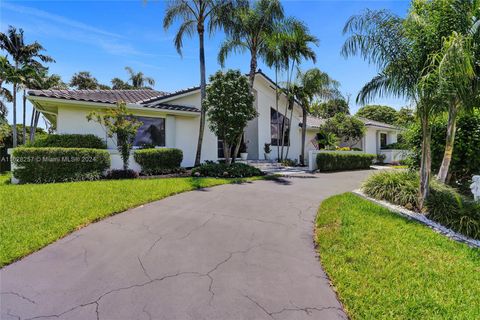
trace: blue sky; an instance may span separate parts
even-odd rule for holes
[[[173,38],[177,25],[166,31],[161,26],[166,5],[166,1],[149,1],[145,4],[142,0],[122,1],[10,1],[0,0],[0,31],[5,32],[9,24],[24,29],[27,42],[39,41],[57,62],[50,65],[50,72],[61,75],[64,81],[68,82],[74,73],[80,71],[89,71],[102,83],[109,84],[113,76],[128,80],[124,67],[129,66],[136,70],[142,71],[156,80],[155,90],[172,91],[199,84],[198,42],[197,38],[185,39],[182,58],[177,53],[173,44]],[[359,90],[376,72],[375,68],[358,58],[345,59],[339,53],[345,38],[341,33],[345,21],[352,15],[360,13],[366,8],[375,9],[386,8],[402,16],[407,12],[409,1],[378,0],[374,1],[316,0],[307,1],[297,0],[283,1],[286,14],[302,20],[308,25],[312,33],[320,39],[320,45],[314,48],[317,54],[317,67],[326,72],[341,83],[341,92],[352,95],[351,110],[353,114],[358,108],[354,101]],[[213,73],[220,68],[217,62],[218,49],[225,36],[222,32],[217,32],[206,40],[206,55],[207,75]],[[249,63],[249,54],[231,55],[226,63],[226,68],[240,69],[248,73]],[[389,104],[397,109],[405,105],[404,101],[396,99],[378,99],[375,103]],[[273,77],[273,72],[260,62],[259,67]],[[302,69],[312,68],[312,63],[303,63]],[[31,111],[30,105],[27,111],[28,119]],[[21,107],[17,117],[21,119]],[[12,116],[10,111],[9,116],[10,122]]]

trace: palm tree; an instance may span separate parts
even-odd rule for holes
[[[14,68],[16,72],[23,67],[29,67],[38,69],[41,65],[36,59],[38,58],[43,62],[52,62],[53,59],[40,53],[45,49],[37,42],[30,44],[25,44],[24,39],[24,33],[22,29],[17,30],[14,26],[9,26],[7,33],[0,33],[0,49],[4,50],[11,56],[14,63]],[[21,85],[20,79],[23,78],[18,74],[17,74],[13,83],[13,88],[12,92],[13,96],[13,147],[17,147],[16,108],[16,93],[19,85]],[[24,120],[23,124],[25,133],[25,109],[24,112]]]
[[[150,88],[145,85],[146,84],[147,84],[151,86],[155,86],[155,81],[154,79],[150,77],[146,77],[143,73],[144,72],[134,72],[132,68],[127,66],[125,69],[128,73],[130,78],[129,79],[131,82],[131,87],[135,89],[140,88]]]
[[[475,97],[475,92],[472,88],[472,83],[475,79],[474,60],[471,42],[471,38],[454,32],[451,36],[445,39],[442,50],[432,56],[430,70],[425,76],[425,81],[426,85],[432,85],[431,89],[448,105],[448,119],[445,149],[443,159],[436,179],[444,184],[446,182],[450,164],[452,157],[455,138],[457,118],[458,114],[462,109],[466,110],[473,107],[475,102],[479,102]]]
[[[6,57],[0,57],[0,124],[7,123],[6,117],[8,113],[8,110],[5,102],[12,102],[13,96],[11,92],[7,88],[3,87],[3,83],[8,81],[12,72],[13,68]]]
[[[227,39],[223,42],[218,55],[218,61],[223,67],[228,54],[232,52],[240,52],[249,51],[250,55],[250,69],[249,76],[250,86],[252,89],[257,68],[257,60],[259,56],[265,56],[267,49],[267,38],[274,32],[276,23],[283,18],[283,8],[279,0],[258,0],[252,6],[248,5],[234,10],[233,18],[226,26]]]
[[[198,141],[195,162],[195,166],[200,165],[205,123],[205,115],[206,111],[203,107],[206,94],[206,79],[205,62],[204,41],[205,31],[212,33],[218,28],[224,25],[226,20],[226,16],[230,13],[234,4],[233,0],[171,0],[166,10],[163,25],[165,29],[169,29],[175,20],[179,20],[181,24],[174,39],[174,43],[178,53],[182,55],[183,40],[185,35],[191,37],[197,32],[199,43],[200,77],[201,105],[201,112]]]
[[[431,138],[430,117],[435,111],[434,97],[419,85],[428,57],[427,46],[422,46],[418,40],[415,42],[411,40],[412,34],[422,34],[415,26],[416,23],[412,19],[407,29],[405,20],[385,10],[367,10],[362,14],[351,17],[345,25],[343,33],[349,35],[342,48],[342,54],[346,57],[358,54],[365,60],[379,68],[378,74],[362,87],[357,97],[357,103],[365,104],[376,97],[388,95],[410,99],[417,108],[417,115],[420,119],[422,127],[422,152],[420,170],[419,200],[421,208],[428,195],[431,170],[431,157],[430,142]]]
[[[132,86],[126,82],[119,78],[116,77],[111,80],[112,88],[114,90],[127,90],[132,89]]]
[[[61,77],[55,74],[49,75],[48,74],[47,70],[43,70],[35,75],[34,81],[32,81],[31,89],[41,90],[52,89],[68,89],[68,85],[62,81]],[[40,116],[40,112],[33,107],[30,123],[30,135],[29,139],[31,143],[35,140],[35,136],[36,130]]]
[[[310,60],[316,63],[316,54],[311,47],[312,44],[317,45],[319,41],[316,37],[309,33],[308,27],[302,22],[295,19],[290,19],[284,22],[287,27],[280,46],[283,58],[282,58],[287,80],[283,91],[287,98],[284,116],[289,119],[289,123],[291,123],[295,101],[295,91],[296,89],[293,83],[296,67],[298,67],[303,60]],[[286,159],[288,157],[289,147],[290,143],[286,148],[285,159],[284,154],[286,126],[282,125],[282,136],[280,160]],[[287,117],[289,109],[291,115]],[[290,135],[290,129],[288,133]]]
[[[297,78],[294,87],[295,98],[300,102],[302,109],[302,143],[300,161],[301,165],[305,165],[305,151],[306,129],[307,116],[310,112],[315,98],[324,99],[333,99],[341,96],[338,89],[339,83],[331,78],[327,73],[321,71],[317,68],[313,68],[303,72],[299,70],[297,73]]]

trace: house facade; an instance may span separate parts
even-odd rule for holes
[[[87,115],[92,111],[100,111],[113,107],[117,101],[125,101],[129,110],[143,123],[134,142],[136,148],[146,144],[151,146],[177,148],[182,150],[184,155],[182,166],[189,167],[194,166],[200,120],[200,87],[194,87],[172,93],[150,90],[29,90],[28,98],[37,110],[41,112],[55,127],[58,134],[94,134],[106,140],[108,148],[115,155],[115,141],[108,138],[104,129],[98,123],[87,121]],[[256,73],[254,85],[255,107],[259,115],[249,123],[245,130],[244,141],[247,147],[248,159],[253,160],[264,159],[264,143],[271,144],[271,159],[277,159],[277,142],[281,141],[282,129],[279,133],[277,122],[283,123],[282,119],[286,116],[285,141],[284,155],[288,152],[287,158],[298,159],[301,153],[302,108],[296,102],[292,110],[287,109],[287,100],[284,95],[280,95],[277,109],[275,83],[260,71]],[[400,129],[379,123],[366,123],[368,130],[359,147],[370,153],[378,153],[380,142],[389,144],[395,142]],[[222,158],[222,144],[209,128],[207,118],[202,149],[202,161],[217,161]],[[322,119],[308,117],[307,126],[307,136],[305,153],[306,157],[309,151],[318,148],[313,141]],[[122,162],[114,160],[112,155],[112,168],[120,167]],[[137,165],[131,160],[131,168],[138,169]]]

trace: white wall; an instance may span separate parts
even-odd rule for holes
[[[275,109],[276,107],[275,91],[271,86],[271,84],[261,77],[257,75],[254,86],[257,91],[258,103],[258,110],[259,114],[258,121],[258,154],[263,156],[264,143],[271,143],[271,108]],[[301,123],[301,112],[297,106],[294,110],[290,132],[290,146],[288,156],[289,159],[299,159],[301,147],[301,129],[298,124]],[[279,112],[285,115],[285,109],[287,102],[285,96],[280,96],[279,103]],[[270,157],[274,159],[278,158],[277,147],[272,145]],[[290,110],[288,110],[287,117],[290,118]],[[284,151],[284,155],[287,148],[285,146]]]

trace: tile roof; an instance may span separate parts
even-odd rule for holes
[[[115,104],[119,101],[123,101],[127,103],[141,103],[150,101],[153,99],[167,95],[169,93],[159,91],[144,89],[140,89],[136,90],[29,90],[28,93],[29,96],[43,97],[60,99],[91,102]]]
[[[312,116],[307,116],[307,122],[306,120],[307,126],[307,127],[316,128],[320,128],[321,125],[325,123],[325,119],[320,118]]]

